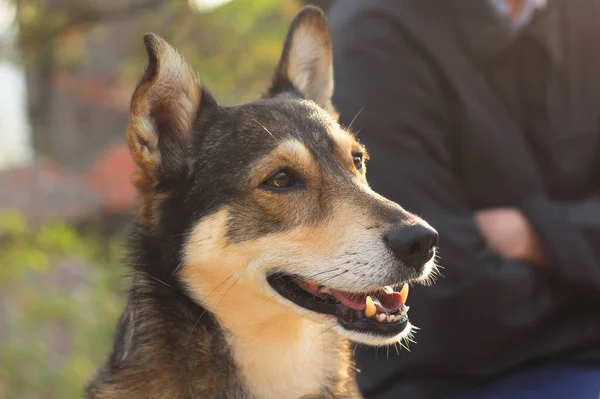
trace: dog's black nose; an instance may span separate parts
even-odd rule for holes
[[[435,246],[438,245],[439,236],[436,230],[427,225],[419,224],[412,225],[400,224],[394,224],[384,235],[384,240],[389,248],[399,260],[409,267],[419,269],[434,256]]]

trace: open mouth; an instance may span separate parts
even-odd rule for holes
[[[384,337],[391,337],[400,334],[408,325],[408,308],[405,304],[408,294],[408,285],[405,284],[399,292],[394,290],[391,286],[382,287],[371,292],[362,293],[354,293],[336,290],[321,285],[296,275],[278,272],[267,275],[267,281],[277,293],[301,307],[319,313],[334,316],[342,327],[348,330],[378,335]]]

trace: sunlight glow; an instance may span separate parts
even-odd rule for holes
[[[208,12],[213,10],[220,6],[226,4],[232,0],[188,0],[189,4],[193,11],[198,12]]]

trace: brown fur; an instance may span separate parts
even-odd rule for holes
[[[348,338],[379,345],[395,343],[399,336],[382,338],[344,329],[333,317],[307,310],[279,295],[266,280],[275,271],[302,276],[336,290],[365,293],[387,285],[425,277],[429,270],[408,267],[395,258],[382,238],[391,226],[425,224],[421,220],[369,189],[364,168],[352,159],[358,154],[367,159],[364,147],[338,125],[331,101],[333,86],[330,39],[322,12],[309,6],[293,21],[269,92],[255,102],[235,107],[219,107],[208,91],[201,87],[187,63],[166,43],[152,34],[145,37],[150,64],[132,99],[128,136],[132,157],[140,169],[135,179],[141,205],[131,244],[133,274],[128,303],[119,323],[112,353],[86,392],[90,398],[358,398]],[[264,184],[281,170],[300,178],[298,185],[282,191]]]

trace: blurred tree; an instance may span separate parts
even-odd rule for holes
[[[114,239],[102,240],[95,236],[85,236],[62,223],[48,223],[32,231],[27,225],[25,218],[14,212],[0,212],[0,342],[0,398],[59,399],[81,398],[84,387],[106,356],[112,343],[115,324],[123,305],[122,276],[125,272],[121,260],[123,256],[121,244]]]
[[[13,0],[17,8],[20,47],[27,72],[29,104],[33,141],[36,150],[77,171],[86,171],[105,147],[123,140],[127,117],[128,99],[145,63],[145,54],[141,40],[144,31],[153,31],[164,37],[179,50],[199,73],[202,80],[225,105],[255,97],[266,87],[280,51],[286,29],[302,2],[296,1],[262,0],[233,0],[207,12],[200,8],[191,8],[189,0]]]
[[[170,4],[161,8],[161,12],[148,14],[142,25],[154,27],[155,31],[179,49],[187,60],[198,73],[203,83],[209,87],[221,102],[229,104],[254,98],[265,90],[278,59],[288,25],[300,7],[300,3],[295,1],[265,0],[233,0],[209,12],[190,12],[189,8],[180,4]],[[139,57],[130,60],[128,72],[135,74],[135,78],[139,78],[141,61]],[[137,37],[136,47],[140,53],[144,52]],[[131,80],[132,76],[127,76],[126,80]]]
[[[95,24],[127,18],[155,8],[166,0],[115,0],[111,1],[93,0],[14,0],[17,10],[17,22],[19,26],[19,41],[22,57],[27,71],[29,110],[33,131],[33,142],[36,149],[46,149],[53,147],[51,141],[53,137],[48,130],[52,125],[53,102],[56,98],[54,91],[54,77],[66,59],[74,59],[73,55],[80,49],[69,46],[80,31]]]
[[[230,104],[256,97],[267,87],[279,56],[288,24],[301,5],[300,0],[234,0],[213,9],[191,8],[188,0],[12,0],[16,6],[20,52],[27,74],[30,114],[36,150],[89,178],[88,171],[103,162],[111,164],[109,180],[113,184],[115,171],[125,174],[120,166],[121,156],[110,156],[109,147],[122,146],[112,155],[127,154],[124,145],[129,99],[146,63],[146,56],[142,40],[143,33],[153,31],[167,39],[182,53],[222,104]],[[123,296],[119,291],[119,277],[123,272],[118,244],[109,242],[110,249],[97,247],[97,238],[88,239],[62,224],[45,225],[31,231],[20,217],[0,215],[0,324],[0,398],[81,398],[81,388],[107,353]],[[56,176],[57,171],[53,168],[46,172]]]

